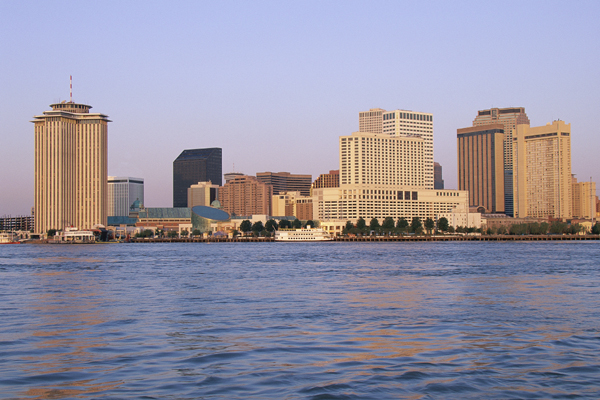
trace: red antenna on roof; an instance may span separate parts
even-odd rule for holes
[[[73,102],[72,97],[72,75],[70,75],[70,100],[71,104]]]

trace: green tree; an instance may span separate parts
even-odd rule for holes
[[[549,232],[552,234],[561,234],[566,233],[568,229],[568,225],[565,223],[559,221],[555,221],[553,222],[552,222],[549,228]]]
[[[449,226],[448,229],[448,233],[455,233],[455,228],[453,226]]]
[[[386,230],[390,230],[394,228],[395,227],[395,223],[393,218],[389,217],[386,217],[383,222],[382,227],[383,228]]]
[[[315,222],[311,220],[308,220],[305,224],[304,226],[306,227],[310,226],[311,228],[315,228],[316,226]]]
[[[269,232],[273,232],[273,231],[277,230],[278,226],[276,221],[272,219],[270,219],[266,222],[265,226],[265,230]]]
[[[47,237],[54,237],[56,234],[57,230],[55,229],[49,229],[47,232]]]
[[[300,220],[296,218],[292,223],[292,228],[297,229],[302,228],[302,224]]]
[[[422,229],[422,225],[421,221],[419,217],[413,217],[411,224],[410,223],[411,231],[414,233],[419,233]]]
[[[242,232],[246,233],[251,231],[252,229],[252,223],[248,220],[243,220],[240,225],[239,228]]]
[[[435,226],[435,222],[430,218],[429,217],[425,220],[424,225],[424,227],[430,235]]]
[[[592,228],[591,233],[594,234],[600,234],[600,223],[596,223]]]
[[[177,235],[179,235],[177,231],[168,231],[167,236],[170,238],[174,238],[179,236]]]
[[[352,221],[347,221],[344,229],[345,233],[348,233],[352,228],[353,230],[354,226],[351,222]]]
[[[443,232],[447,232],[449,228],[449,223],[447,218],[443,217],[442,217],[437,220],[438,229]]]
[[[194,229],[192,232],[192,236],[198,236],[202,235],[202,232],[198,229]]]
[[[502,235],[507,233],[507,229],[506,226],[502,225],[500,225],[497,229],[497,233]]]
[[[181,236],[183,237],[187,237],[189,234],[188,230],[185,229],[181,231]]]
[[[291,224],[289,220],[283,219],[278,224],[279,229],[286,229],[291,228]]]
[[[371,231],[372,230],[377,231],[380,227],[380,226],[379,222],[377,218],[372,218],[369,225]]]
[[[252,226],[252,231],[255,232],[260,232],[264,230],[264,227],[262,221],[256,221]]]
[[[234,238],[240,235],[240,232],[239,231],[234,229],[232,232],[232,235]]]
[[[397,227],[401,232],[405,232],[409,226],[409,224],[405,217],[400,217],[397,222]]]
[[[366,227],[366,220],[365,222],[364,218],[360,217],[357,221],[356,227],[361,230],[364,230]]]

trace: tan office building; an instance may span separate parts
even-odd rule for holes
[[[44,233],[51,229],[63,229],[67,226],[74,226],[83,229],[89,229],[98,224],[107,225],[107,128],[109,120],[106,115],[98,113],[90,113],[91,106],[65,101],[51,105],[52,109],[34,117],[35,143],[35,232]]]
[[[313,188],[313,217],[321,221],[350,221],[355,222],[362,217],[368,222],[374,217],[382,221],[387,217],[398,218],[403,217],[407,218],[420,217],[423,221],[427,218],[433,218],[442,213],[450,212],[457,207],[468,208],[467,191],[437,190],[425,188],[424,157],[425,141],[422,137],[409,135],[396,135],[356,132],[349,136],[343,136],[339,138],[340,188]]]
[[[380,109],[371,109],[369,112],[359,112],[359,128],[360,132],[368,132],[378,134],[384,134],[392,136],[413,136],[420,137],[424,140],[423,149],[423,161],[424,184],[426,188],[434,189],[434,147],[433,124],[433,115],[430,113],[417,112],[406,110],[401,110],[387,111]]]
[[[596,216],[596,203],[597,199],[596,194],[596,183],[588,181],[577,182],[577,180],[574,176],[572,179],[572,209],[573,207],[572,218],[589,219]]]
[[[504,160],[503,156],[504,138],[504,126],[500,123],[466,128],[457,130],[458,168],[458,190],[466,190],[469,194],[469,207],[483,207],[485,213],[504,213]]]
[[[218,196],[219,186],[214,184],[210,181],[206,182],[199,182],[190,186],[187,190],[187,207],[192,208],[195,206],[211,206],[214,200],[218,200]]]
[[[300,192],[280,192],[282,193],[272,195],[272,216],[294,216],[300,220],[313,220],[313,198],[310,196],[302,196]]]
[[[515,217],[520,218],[526,217],[543,218],[549,217],[566,219],[572,217],[572,196],[570,124],[566,124],[562,121],[555,121],[544,126],[532,127],[525,125],[518,125],[513,142],[513,171],[514,205]]]
[[[219,200],[223,210],[234,216],[271,215],[271,203],[273,192],[272,186],[259,181],[255,176],[238,176],[226,182],[224,186],[219,189]]]
[[[355,184],[372,185],[402,185],[414,187],[426,188],[424,155],[426,146],[423,138],[417,136],[377,134],[361,132],[356,132],[349,136],[340,136],[339,141],[340,173],[340,186]]]

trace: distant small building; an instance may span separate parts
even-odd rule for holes
[[[273,188],[273,193],[276,194],[283,192],[299,191],[304,196],[309,196],[311,187],[312,179],[312,175],[292,174],[288,172],[261,172],[256,174],[257,179],[261,182],[271,185]]]
[[[219,186],[214,184],[210,181],[206,182],[198,182],[197,184],[191,185],[188,189],[188,195],[187,206],[192,209],[195,206],[209,206],[216,200],[218,200],[218,196]]]
[[[278,216],[294,216],[301,220],[313,220],[313,198],[309,196],[302,196],[299,192],[295,191],[293,192],[282,192],[278,194],[274,194],[272,197],[272,214]]]
[[[107,213],[108,217],[119,216],[128,216],[133,202],[137,200],[143,203],[144,201],[144,180],[141,178],[108,176],[108,211]]]
[[[442,174],[442,167],[439,163],[435,162],[434,163],[434,189],[444,189],[444,182]]]
[[[256,177],[243,175],[245,176],[239,176],[227,182],[219,191],[219,201],[225,211],[234,216],[236,215],[271,214],[271,198],[273,193],[273,189],[271,185],[259,181]]]

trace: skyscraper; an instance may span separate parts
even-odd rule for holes
[[[555,121],[544,126],[532,127],[525,125],[518,125],[513,141],[514,197],[514,205],[515,217],[558,218],[566,219],[572,217],[572,184],[571,165],[570,124],[566,124],[562,121]]]
[[[62,229],[66,226],[75,226],[81,229],[88,229],[97,224],[107,225],[107,129],[109,120],[106,115],[98,113],[90,113],[91,106],[64,101],[51,105],[52,109],[34,117],[35,143],[35,207],[35,232],[44,233],[50,229]]]
[[[434,160],[433,114],[429,113],[416,112],[405,110],[386,111],[381,109],[371,109],[369,112],[359,112],[359,128],[361,132],[380,133],[392,136],[417,136],[423,138],[424,142],[423,154],[424,182],[425,188],[434,189]]]
[[[493,108],[486,110],[479,110],[477,116],[473,122],[473,126],[488,125],[494,123],[498,123],[503,124],[504,138],[504,145],[503,152],[505,177],[504,178],[505,186],[504,190],[505,196],[505,213],[510,216],[514,216],[513,205],[513,138],[516,133],[516,129],[517,125],[522,124],[529,125],[530,123],[523,107],[512,107],[510,108]]]
[[[273,193],[277,194],[281,192],[299,191],[303,196],[310,196],[310,189],[312,181],[312,176],[304,174],[292,174],[288,172],[280,172],[276,173],[270,172],[261,172],[256,174],[257,179],[260,181],[273,186]]]
[[[188,193],[187,189],[192,185],[201,182],[211,181],[215,185],[221,186],[222,182],[222,148],[206,148],[204,149],[196,149],[184,150],[173,163],[173,207],[187,207]]]
[[[457,130],[458,154],[458,190],[466,190],[469,194],[469,207],[484,207],[486,212],[499,213],[504,213],[505,209],[504,182],[504,160],[503,155],[504,133],[502,124],[490,124],[466,128]]]
[[[144,181],[142,178],[122,177],[108,176],[108,216],[128,216],[133,203],[138,200],[144,205]]]

